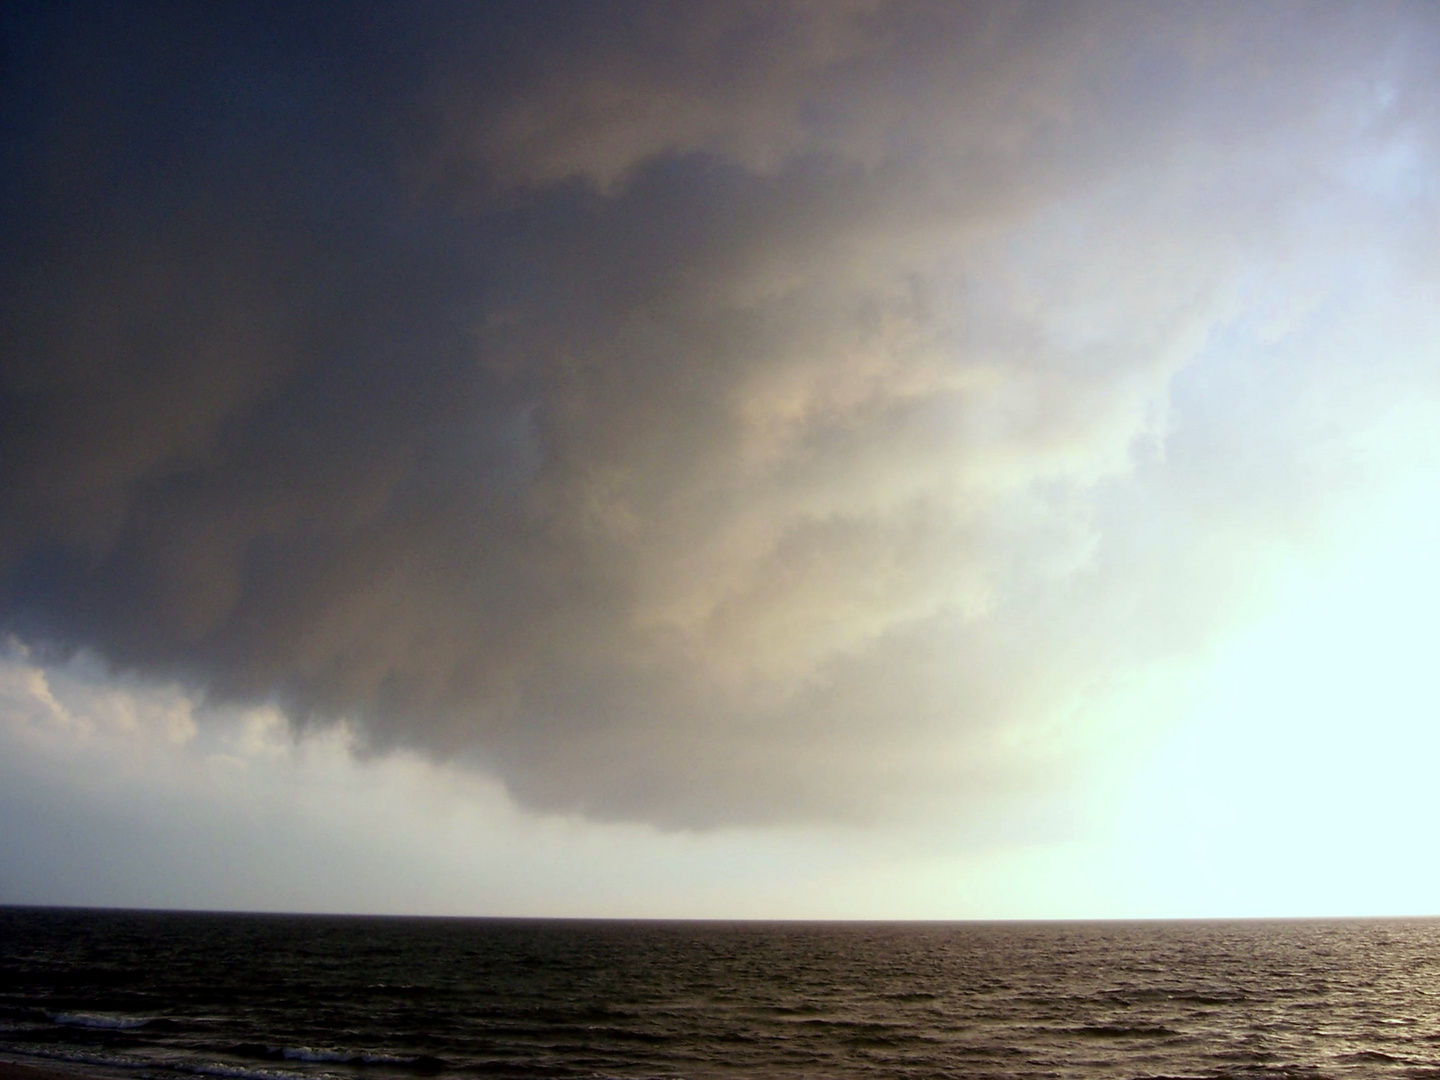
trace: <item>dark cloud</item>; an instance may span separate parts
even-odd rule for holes
[[[524,5],[417,9],[308,6],[298,11],[37,5],[8,15],[0,321],[0,619],[35,646],[93,649],[123,670],[186,681],[218,700],[278,700],[298,725],[351,718],[375,749],[405,746],[494,768],[527,804],[681,825],[871,813],[907,790],[979,792],[1022,783],[1017,742],[1068,745],[1055,726],[1112,674],[1195,645],[1229,602],[1230,562],[1184,539],[1197,523],[1176,513],[1137,549],[1101,496],[1164,431],[1168,382],[1228,310],[1239,271],[1289,199],[1327,181],[1326,168],[1433,104],[1419,71],[1434,23],[1424,8],[856,4]],[[1156,634],[1156,611],[1182,612]],[[1403,105],[1375,105],[1383,84]]]

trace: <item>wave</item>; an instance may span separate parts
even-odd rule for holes
[[[297,1074],[279,1070],[256,1069],[213,1061],[200,1063],[170,1063],[166,1067],[172,1071],[198,1075],[220,1077],[229,1080],[300,1080]]]
[[[51,1014],[50,1018],[54,1023],[62,1025],[98,1029],[125,1030],[139,1028],[151,1023],[153,1018],[143,1017],[127,1017],[110,1014],[75,1012]]]
[[[6,1046],[3,1052],[30,1058],[124,1070],[149,1070],[226,1078],[230,1080],[304,1080],[313,1075],[283,1070],[247,1067],[214,1060],[195,1062],[169,1060],[157,1061],[139,1058],[133,1056],[68,1050],[64,1051]],[[352,1058],[346,1057],[337,1060],[349,1062]]]
[[[1086,1025],[1068,1029],[1068,1033],[1091,1038],[1170,1038],[1180,1035],[1177,1030],[1161,1025],[1135,1024],[1131,1025],[1119,1024]]]
[[[319,1064],[372,1065],[385,1065],[412,1068],[425,1068],[433,1066],[443,1066],[443,1062],[429,1055],[406,1056],[376,1051],[357,1051],[339,1050],[306,1046],[286,1047],[266,1046],[262,1051],[264,1056],[278,1059]]]
[[[30,1047],[22,1047],[11,1044],[5,1044],[0,1048],[7,1057],[81,1064],[106,1068],[129,1070],[149,1067],[151,1063],[124,1056],[100,1054],[78,1051],[59,1051]]]
[[[184,1074],[221,1078],[225,1080],[315,1080],[332,1074],[242,1065],[219,1060],[156,1060],[128,1055],[14,1046],[7,1043],[0,1046],[0,1052],[17,1057],[92,1066],[115,1070],[152,1070],[158,1074]],[[431,1055],[405,1056],[374,1052],[346,1052],[304,1047],[262,1047],[240,1046],[235,1048],[237,1053],[257,1052],[269,1058],[315,1064],[337,1064],[353,1066],[387,1066],[406,1069],[422,1075],[430,1075],[449,1067],[447,1063]]]
[[[290,1047],[270,1048],[272,1053],[286,1060],[300,1061],[312,1063],[331,1063],[350,1064],[360,1060],[360,1055],[349,1052],[303,1047]]]

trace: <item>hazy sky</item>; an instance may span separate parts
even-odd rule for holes
[[[1428,3],[526,3],[6,6],[0,20],[0,902],[519,914],[909,917],[1438,913],[1440,551],[1440,8]]]

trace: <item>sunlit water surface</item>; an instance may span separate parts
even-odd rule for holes
[[[401,1077],[886,1077],[1029,1078],[1440,1076],[1440,921],[999,924],[731,924],[411,919],[132,913],[0,908],[0,1054],[86,1064],[104,1073],[163,1078],[181,1073],[282,1080],[394,1080]]]

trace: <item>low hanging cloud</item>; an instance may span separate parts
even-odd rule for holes
[[[185,683],[216,702],[275,702],[298,728],[348,720],[375,750],[410,748],[494,771],[527,806],[683,826],[870,816],[907,798],[975,800],[1056,780],[1117,685],[1196,650],[1242,605],[1269,558],[1312,540],[1344,458],[1343,437],[1419,387],[1434,331],[1400,313],[1435,290],[1435,264],[1415,233],[1434,214],[1437,18],[1427,6],[875,4],[306,9],[286,16],[44,7],[10,22],[0,309],[0,623],[34,650],[91,650],[122,671]],[[1367,327],[1389,326],[1372,392],[1324,411]]]

